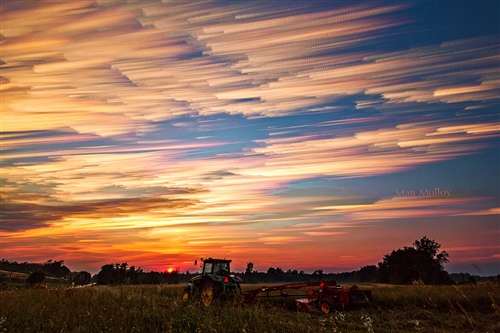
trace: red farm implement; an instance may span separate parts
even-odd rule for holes
[[[336,282],[321,282],[307,282],[286,284],[268,287],[264,287],[248,291],[245,294],[244,302],[249,303],[253,301],[257,298],[266,297],[296,297],[302,295],[289,295],[286,290],[293,289],[306,292],[307,298],[301,298],[295,299],[298,311],[309,312],[320,310],[325,313],[329,313],[335,309],[342,309],[350,306],[357,305],[369,304],[372,299],[371,290],[361,290],[356,286],[352,286],[347,288],[337,285]],[[261,296],[256,296],[259,294],[265,294]]]

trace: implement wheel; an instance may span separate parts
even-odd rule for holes
[[[333,311],[333,305],[332,301],[328,299],[325,299],[321,301],[320,306],[321,311],[328,314],[329,313],[332,311]]]
[[[220,287],[211,280],[207,279],[203,282],[201,289],[201,293],[200,295],[202,304],[206,306],[210,306],[212,302],[219,297],[220,291]]]

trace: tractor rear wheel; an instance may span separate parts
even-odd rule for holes
[[[332,301],[328,299],[325,299],[321,301],[320,306],[321,311],[328,314],[329,313],[333,311],[333,303]]]
[[[203,283],[201,289],[201,293],[200,295],[202,304],[206,306],[209,306],[213,301],[219,297],[220,291],[220,286],[214,283],[212,280],[206,279]]]

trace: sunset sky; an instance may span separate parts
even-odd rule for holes
[[[210,257],[233,258],[233,269],[242,272],[250,261],[259,272],[274,267],[311,271],[344,272],[379,263],[384,255],[426,236],[437,241],[450,255],[446,270],[484,275],[500,273],[500,3],[496,1],[423,1],[419,2],[329,1],[7,1],[1,3],[1,200],[0,257],[11,261],[43,262],[62,259],[70,269],[97,273],[103,264],[124,262],[148,270],[163,271],[173,267],[194,272],[194,259]]]

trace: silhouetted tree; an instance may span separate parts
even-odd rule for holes
[[[267,270],[267,274],[264,278],[265,281],[268,282],[272,282],[285,281],[285,274],[282,268],[278,267],[277,268],[271,267]]]
[[[81,271],[79,272],[75,272],[71,273],[70,278],[71,276],[71,283],[75,285],[83,285],[88,284],[91,282],[91,278],[92,278],[90,273],[85,271]]]
[[[43,265],[42,269],[47,275],[59,278],[64,278],[68,277],[71,272],[69,268],[64,265],[64,260],[55,261],[49,260]]]
[[[245,270],[244,277],[244,281],[247,283],[252,283],[254,279],[253,275],[254,271],[253,272],[254,265],[252,262],[248,262]]]
[[[449,257],[449,254],[445,251],[438,252],[441,247],[441,245],[434,240],[431,240],[425,236],[421,240],[417,240],[413,243],[413,247],[421,254],[427,259],[429,259],[442,269],[444,269],[443,265],[449,261],[447,258]]]
[[[277,276],[276,269],[274,267],[270,267],[269,269],[268,267],[266,279],[269,281],[276,281]]]
[[[245,272],[245,274],[249,275],[250,274],[253,272],[254,264],[252,262],[248,262],[247,265]]]
[[[318,280],[322,280],[323,278],[323,270],[319,269],[321,270],[316,270],[313,272],[313,276],[317,276],[317,277]]]
[[[433,240],[431,240],[424,236],[421,240],[415,241],[411,247],[405,247],[402,249],[395,250],[384,256],[383,261],[378,264],[377,275],[377,281],[382,283],[401,284],[411,284],[417,282],[427,284],[451,284],[452,280],[444,269],[443,264],[448,262],[448,253],[445,251],[439,252],[441,245]]]
[[[123,284],[127,282],[127,263],[117,264],[109,264],[102,266],[100,271],[97,275],[97,283],[106,285],[109,284],[115,285],[118,284]]]
[[[114,265],[112,264],[106,264],[101,267],[101,269],[97,275],[97,283],[102,285],[113,284],[114,280],[114,274],[115,276],[114,269]]]
[[[361,268],[358,272],[358,280],[361,282],[371,282],[375,281],[377,272],[377,266],[373,265],[368,265],[370,266],[365,266]]]
[[[141,268],[137,268],[136,270],[135,266],[131,266],[128,270],[126,270],[127,281],[126,282],[130,284],[140,284],[141,282],[141,276],[143,272]]]

